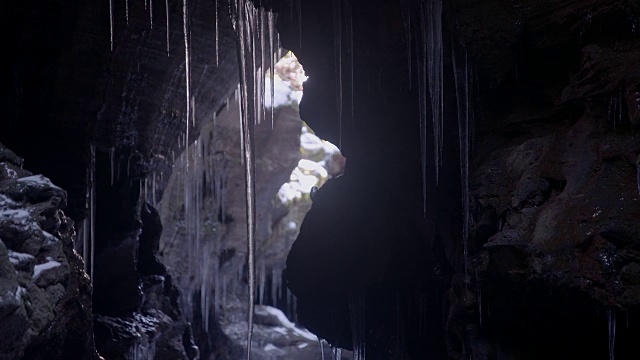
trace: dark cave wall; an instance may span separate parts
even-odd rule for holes
[[[302,1],[302,47],[297,33],[283,36],[283,43],[295,50],[310,78],[300,113],[321,136],[341,140],[349,162],[344,177],[322,189],[289,256],[290,287],[300,300],[301,321],[327,339],[351,346],[350,323],[331,322],[330,315],[349,316],[348,294],[361,287],[368,289],[369,310],[378,311],[377,303],[394,304],[393,299],[380,300],[391,290],[402,289],[402,282],[389,280],[402,273],[412,285],[423,284],[423,295],[439,298],[429,308],[445,307],[444,334],[433,328],[426,331],[446,344],[447,357],[531,359],[604,356],[608,354],[607,314],[637,317],[637,295],[631,273],[636,265],[638,198],[636,158],[640,149],[638,130],[638,4],[627,2],[500,2],[454,1],[445,3],[445,155],[440,184],[428,179],[428,211],[424,221],[420,210],[420,174],[407,169],[418,170],[416,62],[412,61],[413,86],[410,90],[400,4],[344,2],[353,6],[354,50],[343,44],[343,105],[351,98],[349,51],[354,53],[355,102],[356,125],[350,125],[350,110],[345,110],[341,131],[336,120],[336,69],[330,55],[334,48],[334,29],[319,24],[333,23],[332,9],[321,2]],[[461,195],[452,54],[467,58],[474,81],[472,94],[475,117],[470,169],[472,223],[467,278],[464,273],[461,208],[457,204]],[[379,173],[382,178],[403,174],[402,194],[416,201],[413,206],[383,195],[395,193],[393,180],[373,180],[363,175],[375,165],[362,160],[366,155],[387,166]],[[629,340],[638,332],[637,327],[619,328],[615,356],[629,359],[635,351]],[[406,235],[427,251],[389,251]],[[393,333],[394,325],[371,321],[371,330],[380,333]],[[334,279],[320,289],[304,280],[317,277]],[[413,231],[412,236],[393,228],[395,223]],[[282,28],[294,29],[298,26],[295,17]],[[369,65],[381,73],[376,76],[366,76]],[[305,260],[318,253],[327,254],[316,262]],[[405,264],[430,264],[420,271]],[[419,350],[434,354],[436,347]],[[410,354],[411,339],[404,341]]]
[[[114,148],[116,160],[126,161],[129,154],[139,152],[142,163],[129,165],[145,167],[145,172],[156,170],[169,171],[172,156],[185,142],[186,124],[185,53],[181,2],[168,1],[168,11],[163,3],[157,2],[153,8],[153,25],[143,2],[130,2],[127,22],[124,3],[114,2],[113,51],[110,45],[109,7],[71,1],[64,4],[8,4],[2,14],[3,23],[8,24],[8,35],[14,46],[8,55],[11,66],[3,69],[4,87],[3,105],[8,114],[3,119],[3,141],[33,164],[34,170],[49,174],[53,180],[69,191],[69,213],[75,220],[85,217],[86,168],[89,164],[89,143],[95,144],[99,152],[107,153]],[[234,90],[238,78],[236,42],[225,2],[219,2],[218,66],[216,63],[215,28],[215,1],[189,1],[191,95],[194,103],[195,126],[191,129],[190,142],[194,139],[202,123],[218,110]],[[169,50],[167,54],[166,15],[169,19]],[[56,165],[62,158],[74,166],[62,167]]]

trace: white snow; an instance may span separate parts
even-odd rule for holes
[[[307,343],[301,343],[296,346],[300,349],[302,349],[306,347],[310,345]]]
[[[26,224],[29,219],[30,215],[28,211],[20,209],[5,209],[0,211],[0,221],[5,220],[10,220],[16,223],[22,224]]]
[[[55,236],[43,230],[42,231],[42,232],[47,240],[50,242],[56,242],[60,240]]]
[[[292,331],[296,335],[307,339],[316,342],[318,337],[307,330],[297,327],[294,323],[290,321],[282,311],[276,308],[269,306],[261,306],[256,309],[256,313],[261,312],[265,312],[271,315],[276,317],[281,324],[288,330]],[[277,331],[278,327],[273,330]]]
[[[274,327],[272,330],[282,335],[288,335],[288,332],[287,328],[283,327]]]
[[[276,346],[270,343],[269,343],[265,345],[264,350],[267,351],[279,350]]]
[[[276,75],[273,82],[274,88],[274,93],[273,104],[276,106],[272,106],[271,101],[271,79],[267,78],[265,80],[265,84],[264,88],[265,92],[265,106],[268,108],[275,107],[275,108],[292,105],[294,102],[299,104],[302,98],[302,91],[295,91],[288,82],[283,81],[280,77]]]
[[[19,264],[22,261],[24,261],[35,258],[32,255],[24,253],[16,252],[9,250],[8,249],[8,253],[10,261],[13,265]]]
[[[21,178],[17,180],[18,182],[42,185],[58,189],[60,189],[60,188],[56,186],[47,178],[42,175],[34,175],[27,177]]]
[[[301,198],[303,194],[309,194],[314,186],[317,186],[321,180],[326,179],[329,175],[326,169],[323,167],[321,163],[306,159],[301,159],[299,162],[297,167],[291,173],[289,182],[282,185],[278,193],[280,199],[284,204],[291,200]]]
[[[14,206],[17,205],[16,202],[6,196],[2,194],[0,194],[0,207]]]
[[[32,278],[35,280],[36,279],[42,274],[42,272],[55,268],[61,265],[61,263],[56,261],[49,257],[47,257],[47,262],[42,264],[36,265],[35,265],[34,269],[34,273]]]
[[[312,133],[308,132],[307,128],[303,126],[303,130],[300,139],[301,143],[301,147],[308,151],[313,152],[320,151],[318,150],[324,149],[325,146],[322,139]]]
[[[22,296],[27,292],[25,288],[21,286],[18,286],[18,287],[16,290],[15,296],[16,300],[20,301],[21,303],[22,299]]]
[[[318,163],[311,160],[305,159],[300,159],[298,165],[298,169],[299,167],[302,171],[307,172],[318,175],[321,177],[325,177],[329,176],[327,170]]]

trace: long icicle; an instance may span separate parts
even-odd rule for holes
[[[432,115],[434,148],[435,176],[436,184],[439,180],[439,169],[442,159],[443,123],[443,65],[442,60],[443,56],[442,35],[442,0],[427,0],[428,5],[424,10],[427,23],[427,46],[428,52],[427,56],[429,88]]]
[[[249,92],[249,83],[254,89],[255,85],[255,54],[246,54],[254,48],[254,35],[250,26],[254,20],[252,10],[254,10],[253,6],[245,0],[236,0],[236,22],[238,34],[240,66],[240,76],[242,127],[244,142],[244,150],[246,202],[246,206],[248,249],[247,259],[249,272],[248,330],[247,337],[247,360],[251,359],[251,350],[256,289],[255,239],[256,218],[255,207],[255,165],[254,140],[253,136],[255,121],[255,100],[249,101],[250,94],[255,95],[255,91]],[[247,58],[254,62],[248,67]]]
[[[186,105],[187,135],[186,144],[190,143],[189,142],[188,133],[189,124],[189,120],[191,115],[191,111],[190,78],[190,64],[189,31],[189,27],[188,0],[183,0],[183,31],[184,35],[185,57],[185,75],[186,97]]]
[[[167,56],[169,56],[170,52],[170,24],[169,11],[169,7],[168,0],[165,0],[165,5],[166,25],[166,46]]]
[[[350,91],[351,123],[354,124],[354,63],[353,30],[353,0],[346,0],[345,7],[346,28],[348,48],[349,63]]]
[[[93,284],[94,274],[95,252],[95,221],[96,205],[95,201],[96,195],[96,175],[95,145],[92,144],[90,150],[91,154],[90,177],[91,184],[90,191],[90,256],[90,272],[91,284]]]
[[[274,26],[275,18],[273,12],[268,12],[268,23],[269,41],[270,67],[270,103],[271,127],[273,130],[274,124],[274,111],[275,103],[274,105],[275,95],[275,73],[276,59],[274,41],[275,24]]]
[[[339,147],[342,148],[342,115],[343,111],[342,100],[342,32],[341,34],[342,26],[342,13],[341,15],[342,7],[341,0],[333,0],[333,16],[334,38],[335,67],[336,85],[336,92],[337,110],[339,138]]]
[[[417,66],[418,80],[419,110],[420,133],[421,153],[423,196],[423,216],[426,217],[427,205],[426,197],[427,187],[427,176],[426,172],[427,164],[427,147],[426,143],[427,131],[426,127],[427,119],[427,58],[426,23],[424,4],[421,4],[420,15],[420,46],[417,51],[418,67]]]
[[[215,55],[216,67],[220,66],[219,65],[219,21],[218,6],[219,8],[218,0],[215,0],[215,5],[214,3],[215,9]]]
[[[462,213],[463,223],[462,233],[465,285],[469,282],[468,268],[468,243],[470,219],[469,212],[469,134],[469,127],[470,109],[468,58],[465,51],[464,78],[462,79],[458,74],[457,63],[456,63],[455,48],[452,52],[453,73],[456,91],[458,127],[459,151],[461,186]]]
[[[403,0],[401,3],[401,9],[403,20],[406,44],[407,44],[407,57],[408,61],[407,64],[408,68],[409,84],[409,90],[411,90],[412,76],[412,45],[411,38],[412,40],[411,27],[411,2],[408,0]]]
[[[149,0],[149,13],[150,29],[153,29],[153,0]]]
[[[614,351],[616,331],[616,312],[615,308],[608,308],[607,311],[608,324],[608,328],[609,338],[608,336],[609,344],[609,359],[614,360]]]
[[[113,0],[109,0],[109,5],[110,25],[110,50],[113,51],[114,47],[114,24],[113,5]]]

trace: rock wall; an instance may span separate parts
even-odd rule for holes
[[[0,143],[0,295],[0,359],[79,359],[94,360],[101,359],[95,349],[92,323],[91,284],[83,269],[83,261],[74,250],[73,243],[76,235],[73,221],[63,213],[67,199],[66,192],[41,175],[34,175],[23,168],[23,160]]]

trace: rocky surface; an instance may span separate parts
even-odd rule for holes
[[[222,349],[247,347],[234,336],[209,337],[217,322],[225,316],[243,319],[246,334],[246,309],[226,306],[226,298],[247,299],[245,186],[241,156],[238,104],[232,97],[227,107],[217,114],[215,121],[205,126],[196,144],[178,160],[159,205],[162,221],[165,227],[160,243],[161,257],[183,291],[181,302],[187,312],[198,324],[194,330],[202,348],[207,348],[201,356],[208,358]],[[259,270],[262,281],[261,299],[279,298],[284,289],[275,285],[280,279],[287,252],[294,237],[287,236],[288,210],[277,198],[278,190],[289,178],[300,157],[300,136],[302,124],[295,106],[283,106],[274,110],[273,130],[270,122],[256,126],[256,183],[258,224],[257,235]],[[184,157],[189,156],[189,170]],[[229,331],[224,325],[220,325],[223,332]],[[256,342],[260,341],[260,335],[256,333]],[[201,305],[204,300],[210,305]]]
[[[23,161],[0,143],[0,168],[4,169],[0,177],[0,358],[8,360],[21,359],[80,359],[95,360],[100,359],[95,349],[92,327],[91,285],[83,269],[83,261],[73,249],[75,234],[73,221],[62,212],[66,205],[66,192],[41,175],[34,175],[22,168]]]

